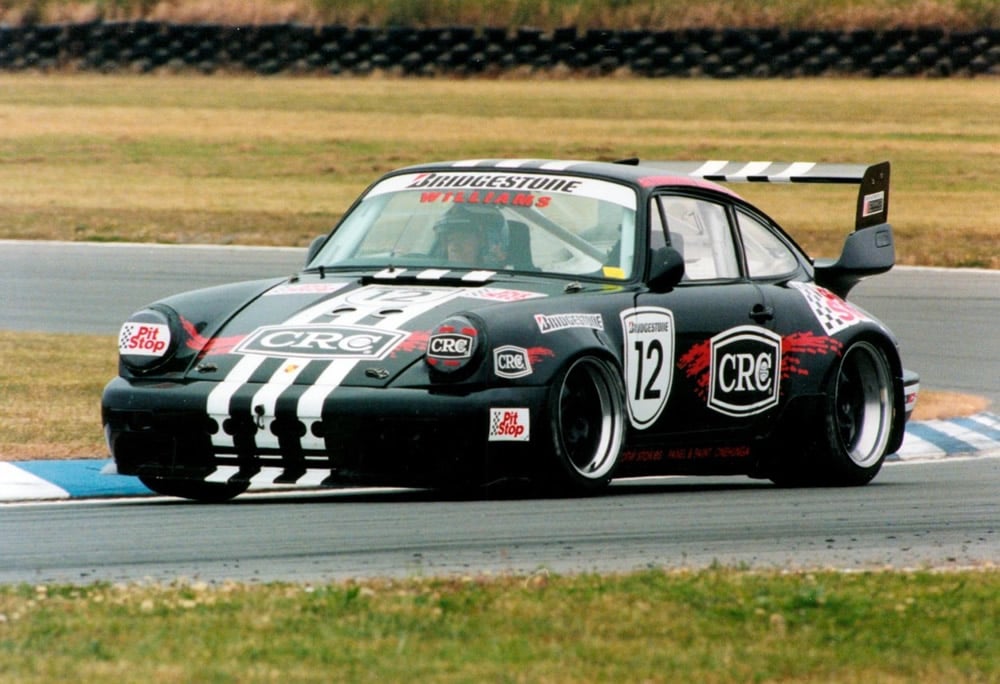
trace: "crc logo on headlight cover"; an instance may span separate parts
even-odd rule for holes
[[[723,414],[739,417],[760,413],[776,405],[779,400],[779,378],[781,362],[781,337],[768,330],[752,326],[740,326],[721,333],[710,339],[711,354],[710,381],[708,403],[709,407]]]
[[[506,345],[494,349],[494,368],[496,376],[510,379],[519,378],[529,375],[533,372],[528,351],[523,348],[510,345]]]
[[[448,373],[453,373],[469,366],[477,350],[478,331],[471,321],[463,317],[459,316],[448,319],[437,326],[431,333],[428,342],[425,358],[426,363],[437,371]]]
[[[458,333],[439,333],[430,338],[428,344],[428,355],[440,359],[449,359],[454,360],[467,359],[472,355],[474,336]]]
[[[382,359],[402,340],[406,337],[407,333],[395,330],[358,326],[334,325],[302,325],[298,326],[266,326],[258,328],[233,349],[234,353],[249,355],[262,355],[309,359]]]

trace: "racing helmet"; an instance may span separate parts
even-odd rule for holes
[[[482,239],[482,244],[479,257],[483,263],[491,263],[504,258],[509,249],[509,229],[506,220],[499,207],[461,204],[452,206],[435,224],[434,229],[440,239],[445,239],[454,232],[466,231],[480,235]]]

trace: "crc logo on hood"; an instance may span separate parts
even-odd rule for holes
[[[406,337],[407,333],[395,330],[360,326],[334,325],[303,325],[299,326],[280,325],[259,327],[233,349],[233,353],[311,359],[382,359],[401,341]]]
[[[738,417],[760,413],[776,405],[779,400],[779,384],[781,361],[781,337],[768,330],[752,326],[740,326],[723,332],[710,339],[711,352],[710,385],[708,401],[709,407],[723,414]]]

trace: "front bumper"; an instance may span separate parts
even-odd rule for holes
[[[209,382],[171,383],[135,382],[116,377],[105,389],[102,401],[102,417],[109,446],[119,473],[154,478],[248,482],[264,471],[276,473],[275,482],[339,486],[365,484],[396,486],[435,486],[489,482],[499,478],[529,476],[539,466],[534,457],[537,445],[551,442],[543,415],[548,393],[544,387],[483,388],[470,392],[417,389],[340,387],[324,400],[318,415],[299,415],[300,395],[309,388],[291,388],[267,408],[251,400],[258,388],[250,386],[232,399],[227,415],[211,415],[209,396],[218,384]],[[519,409],[519,415],[530,418],[527,431],[516,441],[496,441],[490,430],[496,409]]]

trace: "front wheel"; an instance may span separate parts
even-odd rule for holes
[[[619,460],[625,433],[624,387],[618,370],[608,361],[592,356],[584,356],[573,361],[557,377],[552,386],[549,402],[549,411],[554,460],[551,464],[552,483],[560,493],[585,494],[601,491],[610,481]]]

